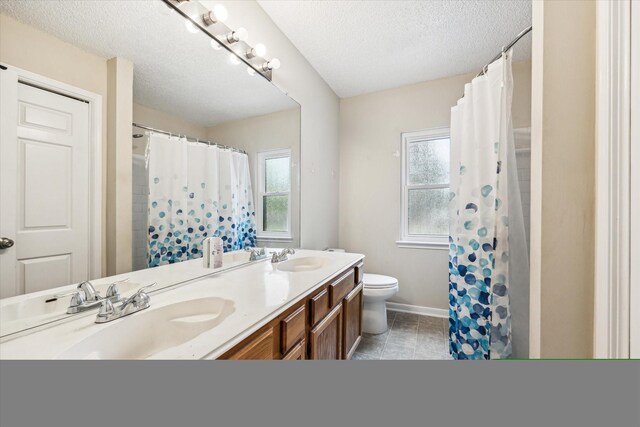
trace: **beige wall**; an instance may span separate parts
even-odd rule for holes
[[[594,268],[595,154],[595,2],[554,1],[533,3],[533,44],[531,160],[531,303],[530,345],[532,357],[556,357],[587,358],[592,356]]]
[[[402,132],[450,126],[450,109],[462,95],[464,86],[476,74],[466,74],[344,99],[340,102],[340,203],[339,246],[349,251],[360,252],[366,255],[365,271],[390,275],[399,279],[400,291],[392,300],[399,303],[443,309],[448,307],[448,251],[444,250],[398,248],[395,242],[399,239],[401,211],[401,160],[399,156]],[[530,121],[531,62],[522,62],[513,65],[514,82],[513,113],[515,127],[529,127]]]
[[[133,96],[133,62],[117,57],[107,61],[108,76],[107,153],[107,174],[108,178],[107,193],[107,275],[114,275],[132,271],[132,161],[131,132]]]
[[[316,249],[335,247],[338,242],[338,189],[339,169],[338,128],[339,99],[332,90],[290,41],[256,2],[252,0],[225,2],[230,16],[225,23],[232,28],[243,27],[249,31],[248,42],[253,45],[259,42],[264,43],[268,49],[268,57],[278,57],[282,63],[282,67],[274,72],[273,82],[301,105],[301,247]],[[211,9],[218,2],[206,0],[201,2]]]
[[[261,151],[287,148],[291,149],[292,155],[291,208],[293,242],[273,242],[260,240],[259,245],[277,246],[300,247],[300,241],[299,227],[300,201],[300,107],[283,111],[222,124],[208,129],[208,138],[215,142],[245,150],[248,154],[252,180],[252,186],[254,193],[254,198],[257,194],[256,174],[257,168],[257,153]]]
[[[102,96],[102,118],[103,164],[102,193],[106,195],[107,181],[107,128],[106,124],[107,112],[107,59],[85,51],[35,28],[19,22],[8,16],[0,13],[0,62],[8,64],[97,94]],[[106,274],[106,239],[106,196],[103,199],[103,230],[102,271]]]
[[[206,126],[198,125],[164,112],[153,109],[149,107],[134,103],[133,106],[133,122],[142,125],[158,129],[195,138],[199,138],[204,140],[208,138]],[[134,141],[133,150],[134,154],[144,154],[145,147],[141,144],[142,139],[138,139]],[[143,133],[144,129],[134,128],[134,133]]]

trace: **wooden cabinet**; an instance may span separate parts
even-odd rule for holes
[[[363,285],[357,281],[362,275],[362,262],[358,262],[338,274],[332,279],[312,289],[279,315],[275,316],[257,331],[221,356],[220,359],[243,360],[286,360],[327,359],[333,360],[350,358],[358,344],[362,334],[362,319]]]
[[[311,321],[310,326],[314,326],[320,321],[324,318],[331,308],[329,297],[329,292],[326,288],[310,299],[310,319]]]
[[[333,309],[320,323],[311,330],[309,335],[310,347],[310,359],[315,360],[336,360],[342,358],[342,305],[340,304]]]
[[[242,345],[229,359],[232,360],[273,360],[273,349],[274,337],[272,329],[268,329],[263,333],[252,339],[247,343]]]
[[[343,339],[342,343],[344,359],[350,359],[352,355],[355,351],[360,341],[362,334],[362,321],[363,299],[363,285],[361,282],[357,287],[350,292],[343,300]]]
[[[284,319],[282,320],[281,333],[281,350],[283,354],[288,352],[295,344],[304,339],[305,334],[306,316],[305,306],[303,305],[296,310]]]
[[[306,341],[302,340],[295,346],[286,354],[284,355],[282,360],[305,360],[306,346]]]
[[[364,269],[364,265],[363,262],[359,262],[359,263],[355,265],[354,271],[355,275],[355,284],[359,284],[359,283],[363,282]]]
[[[352,269],[347,273],[340,277],[329,285],[331,306],[334,307],[353,289],[354,285],[354,270]]]

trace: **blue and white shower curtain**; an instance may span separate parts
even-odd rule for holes
[[[256,246],[256,221],[247,155],[203,144],[187,142],[184,138],[171,137],[151,132],[148,149],[149,197],[148,206],[148,251],[149,267],[167,264],[202,257],[203,239],[210,237],[222,237],[225,252]]]
[[[449,271],[449,327],[450,351],[454,359],[495,359],[509,357],[512,352],[510,297],[509,289],[515,280],[528,280],[528,258],[517,176],[511,114],[513,85],[511,70],[511,51],[489,66],[486,74],[475,78],[471,83],[465,85],[464,96],[451,111],[451,139]],[[516,259],[520,265],[513,265]]]

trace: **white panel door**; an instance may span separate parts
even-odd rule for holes
[[[89,278],[90,211],[89,174],[90,155],[89,142],[89,107],[87,103],[7,79],[2,79],[2,98],[2,114],[7,113],[11,120],[3,117],[2,126],[8,126],[11,122],[16,131],[3,131],[0,167],[0,236],[12,239],[15,243],[12,247],[0,250],[0,298],[42,290],[81,281]]]

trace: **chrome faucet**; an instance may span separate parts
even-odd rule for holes
[[[77,286],[76,290],[68,293],[54,295],[55,298],[61,298],[71,295],[70,305],[67,309],[67,314],[74,314],[97,308],[103,300],[107,299],[113,302],[118,302],[120,299],[120,294],[117,287],[118,283],[124,282],[130,280],[128,278],[112,283],[107,290],[105,298],[103,298],[90,281],[84,281]]]
[[[264,246],[263,248],[253,247],[247,247],[246,246],[245,251],[250,251],[251,253],[249,260],[250,261],[255,261],[260,260],[266,258],[266,252]]]
[[[291,248],[285,248],[280,252],[272,252],[272,257],[271,261],[272,263],[276,263],[284,261],[288,259],[288,255],[291,254],[291,255],[295,254],[295,250]]]
[[[150,306],[150,296],[144,291],[147,289],[157,284],[153,283],[142,287],[131,296],[123,301],[121,305],[117,307],[107,298],[104,299],[95,320],[95,323],[106,323],[128,315],[145,309]]]
[[[98,291],[96,291],[95,287],[88,281],[84,281],[77,286],[78,290],[83,292],[85,301],[89,302],[96,301],[100,300],[100,295]]]

